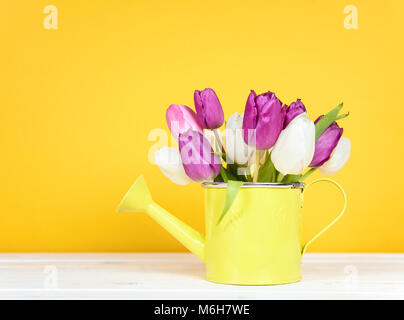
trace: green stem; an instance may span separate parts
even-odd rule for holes
[[[284,177],[284,175],[283,174],[279,172],[276,180],[277,183],[280,183]]]
[[[221,172],[220,173],[223,179],[223,181],[227,183],[228,181],[228,177],[225,169],[222,165],[221,170]]]
[[[222,145],[220,137],[218,131],[220,129],[213,129],[214,134],[216,142],[216,143],[221,151],[222,151],[223,154],[225,154],[224,146]]]
[[[316,170],[318,169],[316,168],[312,168],[306,172],[299,180],[299,182],[302,182]]]
[[[262,151],[257,149],[256,151],[255,168],[254,167],[253,181],[255,184],[258,180],[258,176],[260,164],[261,152]]]

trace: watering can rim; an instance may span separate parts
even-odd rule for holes
[[[305,188],[305,184],[301,182],[283,183],[268,183],[260,182],[256,183],[250,182],[244,182],[241,188],[277,188],[286,189],[290,188],[295,189],[303,189]],[[201,184],[205,188],[225,188],[227,187],[227,183],[225,182],[205,182]]]

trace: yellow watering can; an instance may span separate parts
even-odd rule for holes
[[[218,224],[225,202],[227,183],[204,183],[205,195],[206,238],[201,234],[172,215],[153,201],[143,176],[140,176],[135,182],[124,197],[118,207],[116,212],[145,212],[156,221],[186,247],[206,264],[206,279],[215,283],[246,285],[258,285],[281,284],[295,282],[301,280],[301,258],[308,245],[334,224],[345,212],[347,201],[345,193],[341,186],[333,180],[324,178],[315,180],[306,186],[302,183],[244,183],[241,187],[235,200],[223,220]],[[301,246],[301,208],[303,204],[303,195],[309,186],[320,181],[330,182],[336,185],[342,193],[344,198],[344,206],[340,214],[328,225],[305,244]]]

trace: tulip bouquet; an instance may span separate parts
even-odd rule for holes
[[[224,123],[224,113],[218,97],[211,88],[200,91],[196,90],[194,94],[195,111],[184,105],[172,105],[167,109],[166,118],[168,126],[173,136],[178,143],[178,148],[163,147],[155,153],[155,160],[163,174],[176,184],[184,185],[193,182],[227,182],[226,203],[220,221],[230,207],[243,183],[281,183],[302,182],[317,169],[322,173],[333,174],[339,171],[349,159],[351,145],[349,138],[342,137],[343,129],[335,122],[350,114],[339,114],[342,107],[342,103],[324,115],[319,116],[314,122],[310,120],[303,102],[299,99],[289,105],[283,105],[274,93],[269,91],[258,96],[253,90],[249,94],[243,114],[234,113],[226,122],[224,133],[219,129]]]

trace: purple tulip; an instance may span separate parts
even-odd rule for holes
[[[284,128],[288,127],[287,126],[294,118],[302,113],[306,112],[306,109],[304,105],[299,98],[297,101],[290,104],[290,106],[286,106],[286,115],[284,124]]]
[[[257,96],[255,92],[252,90],[248,97],[244,113],[243,128],[243,133],[244,141],[249,145],[254,146],[258,149],[267,149],[272,147],[276,142],[281,131],[282,131],[286,112],[286,108],[282,108],[282,103],[275,95],[275,94],[269,91],[268,92]]]
[[[166,120],[169,128],[174,138],[178,141],[179,135],[190,129],[197,131],[202,133],[203,131],[201,125],[198,120],[196,113],[190,108],[184,105],[177,105],[173,104],[167,109],[166,114]]]
[[[316,168],[322,166],[325,162],[329,160],[331,155],[333,151],[337,145],[341,137],[343,132],[343,128],[340,128],[336,122],[333,122],[323,133],[316,142],[315,147],[315,151],[310,167]],[[316,123],[324,116],[319,116],[315,122]]]
[[[221,171],[221,163],[218,157],[215,155],[213,150],[207,139],[200,133],[189,128],[185,133],[179,135],[179,148],[184,169],[187,175],[193,180],[198,182],[209,181],[213,180]]]
[[[194,95],[194,99],[195,107],[198,119],[204,129],[215,129],[220,127],[224,122],[224,115],[222,107],[218,98],[214,90],[208,88],[201,91],[195,90]]]

